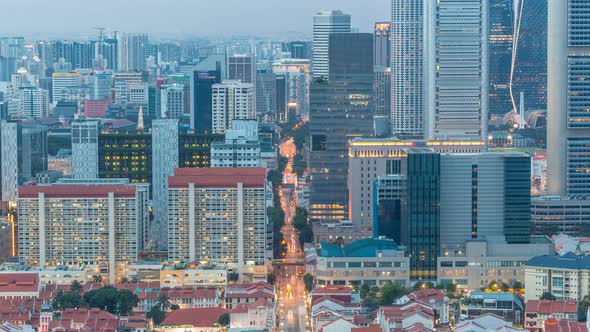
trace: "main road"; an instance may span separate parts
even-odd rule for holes
[[[304,267],[291,265],[279,265],[277,273],[278,289],[279,331],[287,332],[309,331],[306,304],[306,294],[302,276]],[[293,160],[296,153],[296,147],[292,138],[286,138],[281,142],[280,149],[281,156],[288,158],[288,162],[283,173],[283,183],[279,192],[281,205],[285,213],[285,224],[282,229],[281,232],[286,243],[287,251],[284,258],[289,259],[302,259],[304,255],[298,240],[298,231],[294,228],[292,223],[295,213],[297,205],[296,182],[296,176],[293,172]]]

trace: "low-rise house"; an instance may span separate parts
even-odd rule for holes
[[[543,331],[544,332],[588,332],[588,322],[575,322],[564,320],[549,319],[545,321],[545,325]]]
[[[316,331],[321,332],[351,332],[353,328],[358,328],[358,326],[351,322],[341,317],[328,323],[324,325]]]
[[[256,329],[266,329],[271,330],[275,325],[275,308],[272,303],[263,299],[261,299],[251,304],[240,304],[229,311],[230,319],[230,327],[233,328]]]
[[[105,332],[117,332],[120,326],[120,319],[116,316],[100,309],[96,308],[79,308],[77,309],[67,309],[62,311],[60,315],[55,315],[53,320],[49,323],[49,331],[54,332],[88,331]]]
[[[587,295],[590,295],[590,262],[590,256],[583,255],[579,255],[569,252],[562,256],[554,255],[546,255],[534,257],[526,263],[525,270],[525,283],[527,299],[540,299],[543,293],[548,292],[554,295],[558,300],[573,299],[580,301]]]
[[[328,286],[324,286],[316,288],[312,293],[312,302],[318,299],[323,297],[328,296],[334,299],[349,303],[356,302],[353,298],[353,293],[351,288],[347,286],[339,285],[332,285]]]
[[[524,309],[524,305],[520,299],[515,295],[511,293],[498,293],[476,292],[472,292],[469,298],[462,299],[461,304],[461,320],[471,319],[490,313],[516,324],[523,324]]]
[[[223,331],[224,327],[218,325],[218,320],[222,315],[228,312],[226,309],[218,307],[212,307],[210,308],[180,309],[168,313],[165,319],[157,330],[161,332],[216,332]]]
[[[577,322],[578,319],[577,314],[578,306],[575,300],[556,301],[548,300],[529,300],[526,305],[525,316],[525,328],[534,331],[538,331],[544,329],[544,322],[549,319],[558,320],[563,320],[573,322]]]
[[[435,320],[434,310],[429,306],[419,302],[411,301],[403,305],[383,306],[378,308],[376,320],[381,327],[383,331],[389,332],[409,330],[410,331],[417,331],[421,330],[430,331],[434,330]]]
[[[449,299],[443,290],[435,289],[426,289],[424,290],[416,291],[402,297],[396,301],[396,304],[403,304],[407,303],[412,300],[420,302],[428,305],[432,307],[439,316],[439,321],[437,325],[440,324],[444,325],[449,323],[450,312],[449,305]]]
[[[256,302],[261,299],[267,300],[274,304],[275,300],[275,295],[274,286],[273,286],[266,282],[256,282],[258,283],[242,284],[236,284],[228,286],[225,293],[225,304],[227,309],[232,309],[241,304],[251,304]]]
[[[506,321],[500,317],[492,314],[486,314],[476,318],[466,321],[459,323],[455,328],[455,332],[515,332],[517,331],[522,332],[522,330],[514,327],[512,323]]]
[[[40,293],[40,289],[39,276],[37,272],[23,272],[21,273],[0,273],[0,301],[13,298],[37,298]]]

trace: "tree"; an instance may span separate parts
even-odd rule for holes
[[[585,295],[581,300],[578,305],[578,321],[583,322],[587,321],[587,314],[588,308],[590,305],[590,295]]]
[[[156,301],[156,305],[163,311],[165,312],[169,310],[171,308],[172,304],[166,293],[161,293],[158,297]]]
[[[83,291],[83,287],[81,283],[79,281],[75,280],[71,283],[69,292],[76,294],[81,294]]]
[[[155,305],[151,308],[151,310],[147,312],[146,316],[148,319],[152,319],[155,325],[159,325],[164,321],[165,317],[165,312],[160,309],[159,306]]]
[[[540,299],[543,300],[555,300],[557,299],[554,295],[549,292],[545,292],[541,295]]]
[[[229,313],[225,313],[218,317],[217,324],[220,326],[228,326],[230,323],[230,318]]]
[[[495,292],[499,290],[498,285],[496,281],[492,281],[488,284],[488,288],[492,291]]]
[[[306,225],[300,232],[299,236],[299,240],[301,247],[303,247],[305,243],[309,243],[313,242],[313,230],[311,226],[312,225]]]
[[[450,283],[445,286],[446,293],[455,293],[457,290],[457,285],[452,283]]]
[[[172,304],[170,308],[173,312],[174,311],[180,309],[180,306],[177,304]]]
[[[381,295],[379,301],[379,305],[389,305],[399,298],[406,294],[406,290],[404,288],[397,284],[392,283],[391,281],[387,281],[382,287],[380,293]]]
[[[104,287],[85,293],[83,298],[89,307],[94,308],[99,308],[113,314],[117,314],[125,316],[130,314],[135,306],[136,307],[139,302],[139,298],[132,292],[128,290],[117,290],[116,288],[108,286],[110,287]]]
[[[501,287],[502,292],[508,292],[510,290],[510,286],[506,283],[505,282],[501,282],[500,289]]]
[[[371,291],[370,287],[367,283],[363,283],[360,288],[360,297],[364,299],[364,298],[368,296],[370,291]]]
[[[423,288],[424,284],[420,281],[416,282],[413,286],[413,290],[416,291],[421,290]]]
[[[102,283],[102,277],[99,275],[94,275],[93,277],[93,281],[95,282]]]
[[[514,291],[519,292],[523,289],[523,286],[521,282],[520,281],[516,281],[515,283],[514,281],[513,287]]]
[[[363,298],[361,303],[362,307],[366,309],[369,312],[371,312],[379,307],[379,303],[375,296],[370,296],[370,295]]]
[[[313,289],[314,277],[310,273],[306,273],[304,276],[304,281],[305,287],[308,292],[311,292]]]
[[[121,279],[121,284],[127,284],[129,282],[128,278],[124,277]]]
[[[296,208],[295,216],[293,218],[293,227],[300,231],[307,225],[307,212],[305,209],[301,208],[297,207],[299,208]]]
[[[239,279],[239,274],[233,271],[229,273],[228,273],[227,277],[229,282],[237,282]]]
[[[431,289],[435,288],[435,286],[433,282],[430,281],[426,283],[425,286],[426,289]]]
[[[55,298],[52,303],[53,310],[64,310],[68,308],[80,308],[83,304],[83,300],[80,294],[72,292],[71,291],[66,293],[60,290]]]
[[[139,299],[136,294],[127,289],[123,289],[118,291],[117,310],[119,315],[123,316],[127,316],[131,314],[133,310],[133,308],[137,306],[139,302]]]
[[[276,281],[276,276],[274,272],[272,273],[270,273],[267,278],[268,279],[268,283],[272,285],[274,285]]]

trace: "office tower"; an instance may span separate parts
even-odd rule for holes
[[[391,88],[391,115],[390,120],[393,134],[421,137],[423,133],[423,112],[424,106],[423,101],[424,97],[423,84],[424,77],[423,68],[423,37],[424,33],[423,14],[423,0],[392,0],[392,20],[390,28],[391,40],[391,66],[393,70]]]
[[[261,154],[261,146],[258,137],[258,122],[255,120],[234,120],[231,129],[225,130],[225,142],[211,142],[211,167],[229,167],[233,168],[252,167],[262,167]]]
[[[127,41],[127,65],[130,70],[146,70],[147,64],[146,48],[148,44],[148,36],[144,34],[138,35],[129,35],[126,37]]]
[[[168,85],[162,85],[160,92],[160,111],[161,109],[160,117],[163,118],[177,119],[181,119],[184,113],[185,92],[184,85],[174,84]]]
[[[320,11],[314,16],[313,31],[312,58],[312,72],[314,78],[329,77],[329,36],[333,33],[346,33],[351,32],[351,19],[350,15],[346,14],[339,10],[333,10],[331,11]]]
[[[561,233],[574,237],[583,237],[590,232],[590,223],[587,221],[590,220],[590,198],[584,198],[564,197],[554,196],[539,196],[531,198],[531,221],[532,235],[545,236],[551,236]]]
[[[43,117],[48,117],[50,108],[49,103],[49,95],[47,90],[42,89],[34,87],[26,86],[28,87],[19,87],[19,115],[25,118],[29,119]]]
[[[376,66],[391,67],[391,22],[376,22],[374,28],[374,57],[375,55],[374,64]]]
[[[76,72],[60,73],[52,73],[52,103],[54,104],[61,100],[68,100],[69,92],[70,90],[79,88],[81,84],[81,80],[80,73]]]
[[[72,162],[74,178],[81,179],[93,179],[98,177],[98,145],[99,123],[98,121],[90,120],[76,120],[71,123],[72,131]]]
[[[168,177],[173,175],[174,169],[178,167],[179,163],[179,144],[178,123],[178,119],[160,119],[152,121],[152,158],[153,162],[152,167],[152,193],[154,212],[154,226],[155,232],[152,232],[152,240],[158,244],[159,248],[168,248],[168,232],[169,228],[168,219]]]
[[[286,43],[286,51],[290,52],[290,57],[294,59],[311,59],[311,43],[308,41],[294,41]]]
[[[152,183],[152,135],[136,131],[117,131],[108,133],[100,133],[98,136],[98,176],[101,178],[126,178],[132,183],[144,183],[148,184]]]
[[[236,168],[232,169],[216,168],[207,168],[195,169],[177,168],[169,179],[169,244],[168,251],[170,260],[195,261],[202,261],[227,264],[228,269],[236,268],[239,274],[250,271],[256,265],[265,265],[265,252],[266,236],[265,221],[266,215],[265,194],[266,170],[262,168]]]
[[[310,61],[306,59],[305,60],[297,59],[281,59],[280,62],[273,63],[273,71],[275,74],[285,76],[287,93],[286,100],[288,107],[294,107],[297,115],[305,115],[309,113],[309,88],[311,80],[310,73]],[[286,122],[286,118],[281,120]],[[278,94],[280,91],[276,90]]]
[[[18,132],[19,130],[18,153],[19,181],[22,179],[25,182],[34,179],[36,174],[48,170],[48,127],[43,125],[19,123]]]
[[[402,234],[408,247],[410,258],[411,280],[417,280],[421,279],[432,280],[436,278],[436,263],[440,248],[440,201],[441,197],[440,184],[441,179],[440,166],[440,155],[435,153],[428,149],[420,148],[408,149],[407,164],[407,216],[406,225],[402,225]]]
[[[112,73],[113,72],[109,71],[98,70],[94,72],[93,79],[93,88],[92,99],[96,100],[111,99],[112,77]]]
[[[587,171],[589,162],[590,128],[589,115],[587,111],[590,106],[590,99],[587,91],[590,84],[590,27],[588,23],[590,19],[590,11],[586,10],[588,2],[581,0],[550,0],[548,10],[548,37],[548,145],[548,183],[550,195],[569,196],[584,196],[590,193],[590,175]]]
[[[212,88],[214,84],[221,83],[221,63],[218,62],[215,70],[201,71],[191,71],[190,86],[190,128],[200,133],[212,133]]]
[[[228,66],[227,80],[238,80],[244,83],[251,83],[253,86],[254,95],[253,93],[253,104],[256,108],[256,91],[257,87],[256,78],[256,55],[236,54],[228,57],[228,61],[227,68]]]
[[[137,261],[141,243],[140,225],[147,225],[147,213],[145,213],[149,198],[146,187],[120,184],[93,184],[83,183],[69,185],[19,186],[18,213],[18,237],[19,263],[36,266],[77,264],[84,262],[106,271],[107,280],[102,281],[115,284],[115,271]]]
[[[329,39],[329,80],[316,80],[311,83],[310,92],[310,127],[311,143],[310,164],[312,184],[310,194],[310,218],[319,220],[332,219],[345,219],[348,215],[348,203],[347,186],[348,166],[347,153],[348,141],[356,137],[371,136],[373,131],[373,107],[372,100],[373,78],[373,35],[364,33],[332,33]]]
[[[18,123],[2,121],[0,125],[0,185],[1,201],[6,202],[10,202],[14,206],[16,203],[18,192],[18,149],[17,145],[18,139]]]
[[[184,94],[183,93],[184,100],[183,105],[184,103],[183,114],[189,117],[191,108],[190,105],[191,98],[190,95],[190,73],[176,73],[167,76],[167,84],[177,84],[183,86]]]
[[[222,83],[212,85],[212,97],[213,133],[218,134],[224,134],[226,129],[231,128],[234,119],[256,119],[254,99],[254,86],[250,83],[242,83],[239,81],[225,81]]]
[[[130,84],[128,88],[127,103],[136,106],[143,106],[147,108],[149,105],[149,84],[145,83],[138,84]]]
[[[128,102],[129,91],[132,85],[143,84],[143,77],[141,72],[135,71],[129,72],[118,72],[113,75],[113,84],[115,92],[114,95],[114,103],[119,104],[124,104]]]
[[[284,122],[289,122],[288,112],[291,107],[296,107],[295,110],[297,116],[301,110],[296,102],[288,102],[289,98],[288,83],[288,74],[272,74],[275,76],[274,85],[274,101],[275,105],[274,112],[273,116],[278,120]]]
[[[446,154],[441,156],[440,205],[440,247],[452,249],[464,246],[465,242],[474,239],[482,239],[492,243],[525,244],[530,242],[530,210],[531,203],[530,184],[530,156],[524,153],[509,152],[505,153],[485,153],[474,155],[461,154],[457,155]]]
[[[181,132],[179,135],[179,166],[185,168],[191,168],[210,167],[211,157],[211,143],[224,140],[223,135],[215,134],[206,134],[186,132]]]
[[[512,110],[512,106],[510,98],[510,81],[514,36],[513,37],[515,21],[514,18],[514,1],[494,0],[489,0],[489,52],[488,56],[489,60],[489,111],[490,115],[502,115]]]
[[[437,2],[430,1],[424,11],[428,13],[424,18],[428,38],[425,42],[424,60],[425,108],[426,112],[425,127],[425,136],[431,139],[467,139],[483,141],[487,136],[488,90],[488,0],[457,1],[451,0],[442,0]]]
[[[432,149],[436,153],[462,154],[471,155],[482,153],[486,145],[482,142],[460,141],[445,141],[443,145],[440,141],[401,140],[393,138],[356,138],[349,143],[348,154],[348,185],[349,217],[356,229],[357,233],[366,237],[386,235],[375,231],[377,216],[380,222],[384,221],[377,214],[375,210],[375,199],[379,198],[374,186],[376,180],[383,176],[384,185],[390,182],[389,175],[394,176],[403,173],[402,166],[407,156],[405,149],[416,147]],[[378,206],[379,210],[384,211],[382,206]]]
[[[383,116],[389,118],[391,111],[391,68],[387,67],[379,66],[375,66],[374,71],[373,93],[374,115],[379,116]]]
[[[276,84],[277,77],[273,72],[269,64],[266,68],[261,68],[257,70],[256,75],[256,115],[263,115],[272,114],[276,109],[276,95],[277,93],[276,88],[277,82]]]

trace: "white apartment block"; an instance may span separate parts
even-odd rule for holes
[[[47,186],[19,186],[18,213],[18,251],[20,263],[40,267],[81,263],[99,266],[109,283],[115,283],[116,269],[127,264],[137,261],[141,241],[140,232],[141,224],[146,224],[147,215],[145,211],[148,197],[146,187],[129,185],[51,185]]]
[[[0,125],[0,187],[1,195],[0,200],[6,202],[10,202],[11,206],[15,206],[18,195],[18,148],[17,144],[18,138],[18,124],[15,122],[10,122],[2,121]]]
[[[115,94],[114,103],[119,104],[126,104],[129,100],[130,91],[131,87],[142,83],[142,72],[131,72],[118,72],[114,74],[113,78],[113,82]]]
[[[71,122],[72,132],[71,138],[72,140],[72,167],[74,178],[81,179],[93,179],[98,177],[98,145],[99,123],[98,121],[90,120],[77,120]]]
[[[61,100],[67,100],[67,96],[69,95],[68,91],[72,89],[77,89],[81,84],[81,76],[79,72],[71,72],[67,73],[52,73],[52,103],[55,104]]]
[[[263,167],[261,156],[261,149],[258,137],[258,122],[255,120],[233,120],[232,129],[228,129],[225,134],[225,142],[211,142],[211,167],[228,167],[232,168],[243,167]]]
[[[205,262],[224,264],[230,269],[237,269],[239,274],[253,270],[254,266],[265,264],[266,230],[265,220],[266,216],[265,193],[266,170],[262,168],[206,168],[196,169],[180,168],[175,170],[174,175],[169,177],[168,232],[168,253],[170,261]]]
[[[18,114],[25,118],[35,118],[44,117],[48,116],[50,112],[50,108],[49,95],[47,90],[41,89],[34,87],[20,87],[19,90],[19,103]]]
[[[173,84],[169,85],[165,85],[161,86],[160,95],[160,108],[161,112],[160,117],[163,118],[175,119],[179,119],[183,116],[184,110],[184,86],[181,84]]]
[[[225,81],[222,83],[213,85],[212,90],[212,101],[213,133],[222,134],[228,129],[232,127],[232,123],[234,119],[256,119],[254,100],[254,86],[250,83],[242,83],[239,81]]]
[[[545,255],[535,257],[526,263],[525,270],[525,280],[526,296],[528,300],[538,300],[546,292],[553,294],[559,300],[574,299],[580,302],[585,296],[590,295],[590,256],[578,255],[574,253],[568,253],[562,256],[554,255]]]

